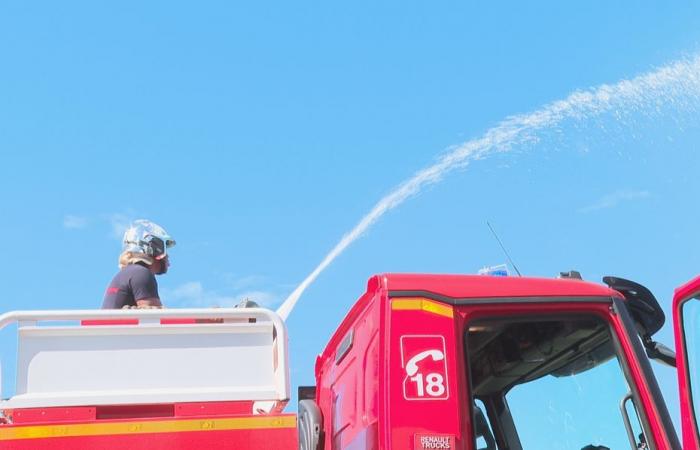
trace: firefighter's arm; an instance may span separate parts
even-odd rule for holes
[[[159,308],[163,307],[161,302],[158,297],[150,297],[152,298],[147,298],[136,300],[136,308],[140,309]]]

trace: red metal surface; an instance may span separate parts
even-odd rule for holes
[[[383,377],[379,375],[385,370],[383,366],[383,353],[381,317],[380,312],[381,302],[376,299],[368,299],[356,316],[353,329],[351,346],[344,354],[335,353],[336,349],[328,350],[334,353],[328,358],[320,358],[317,362],[317,402],[323,414],[325,431],[325,449],[360,448],[369,450],[377,448],[377,423],[383,403],[379,384]],[[342,337],[345,342],[349,342],[350,333]]]
[[[366,291],[354,305],[334,333],[320,357],[319,361],[327,360],[339,345],[341,340],[355,322],[366,306],[367,302],[380,292],[384,295],[390,291],[424,291],[452,298],[537,297],[550,297],[554,296],[569,297],[616,297],[623,298],[621,294],[602,285],[571,279],[553,279],[464,275],[400,274],[384,274],[371,277],[368,281]]]
[[[677,368],[681,409],[681,413],[683,444],[683,449],[696,449],[700,448],[700,439],[698,435],[697,423],[691,403],[691,397],[687,355],[683,334],[681,318],[681,309],[684,302],[690,298],[700,294],[700,277],[698,277],[675,290],[673,302],[673,312],[675,343],[677,355]]]
[[[413,274],[385,274],[380,276],[382,281],[383,288],[389,291],[401,291],[422,290],[454,298],[526,297],[537,296],[541,297],[558,296],[563,297],[570,296],[620,296],[617,292],[605,286],[575,279],[555,279],[512,277],[502,277],[471,275],[435,275]]]
[[[139,325],[139,319],[94,319],[92,320],[85,320],[81,321],[81,325],[86,326],[113,325]],[[192,324],[197,323],[196,319],[180,318],[178,319],[161,319],[160,322],[162,324]]]
[[[74,422],[81,421],[92,421],[96,419],[96,407],[61,407],[59,408],[44,408],[18,409],[11,411],[11,416],[13,424],[46,423]]]
[[[599,285],[573,280],[553,280],[475,276],[413,275],[380,275],[369,279],[366,293],[360,298],[337,329],[316,363],[317,401],[324,416],[325,448],[342,449],[364,448],[373,449],[413,449],[418,436],[448,436],[447,441],[457,449],[472,449],[471,412],[466,371],[463,333],[467,322],[481,315],[501,315],[582,313],[599,315],[611,324],[617,334],[630,372],[649,420],[653,440],[659,450],[670,450],[670,444],[641,367],[636,358],[632,342],[618,316],[611,314],[608,304],[596,302],[559,302],[521,303],[515,297],[622,297],[619,293]],[[409,376],[406,358],[419,355],[422,344],[426,350],[437,345],[434,336],[444,337],[446,368],[424,357],[417,363],[433,374],[444,371],[446,394],[434,387],[435,396],[422,400],[416,399],[417,391],[406,393],[406,383]],[[506,297],[515,299],[512,304],[473,304],[453,307],[439,302],[437,312],[419,308],[392,308],[392,302],[402,298],[388,299],[389,291],[425,291],[457,298],[481,298]],[[342,353],[351,332],[353,336],[352,349]],[[402,347],[402,337],[413,336],[409,345]],[[454,311],[454,318],[449,317],[449,310]]]
[[[138,325],[139,322],[138,319],[96,319],[92,320],[82,320],[80,325],[87,326],[112,325]]]
[[[139,405],[128,405],[101,405],[96,408],[96,418],[100,420],[132,419],[136,418],[164,418],[173,417],[175,406],[171,404]]]
[[[178,417],[204,416],[211,417],[221,416],[240,415],[250,414],[253,409],[253,402],[242,401],[236,402],[204,402],[180,403],[175,405],[175,416]]]
[[[386,391],[389,398],[385,424],[388,438],[385,449],[412,449],[417,434],[451,436],[456,449],[468,448],[471,438],[471,409],[464,406],[470,404],[466,390],[467,377],[464,371],[464,352],[461,328],[453,318],[429,313],[421,310],[391,310],[389,341],[390,350],[386,353],[389,363]],[[444,353],[444,360],[435,360],[434,355],[423,353],[436,351]],[[409,365],[413,358],[417,372],[411,371]],[[444,347],[440,349],[440,341],[444,341]]]
[[[200,450],[204,449],[227,450],[296,450],[298,446],[297,440],[296,429],[267,429],[261,430],[207,431],[196,432],[106,436],[59,437],[47,439],[32,439],[0,442],[0,447],[4,450],[151,450]]]
[[[30,424],[68,422],[87,422],[99,420],[105,420],[177,417],[196,417],[243,416],[251,414],[253,407],[253,401],[228,401],[226,402],[198,402],[167,404],[143,405],[105,405],[85,407],[64,407],[16,409],[10,412],[13,424]]]
[[[228,450],[288,450],[297,449],[298,443],[294,414],[271,416],[245,416],[234,420],[243,420],[243,426],[231,426],[227,429],[216,429],[230,419],[214,419],[206,417],[170,420],[146,419],[114,421],[93,421],[87,424],[78,422],[27,426],[8,425],[0,427],[0,448],[4,450],[124,450],[194,450],[205,449]],[[162,425],[154,432],[145,432],[144,427],[158,427]],[[187,424],[186,431],[178,430],[178,424]],[[8,437],[8,433],[17,432],[21,437]],[[119,428],[119,432],[113,432],[115,425]],[[260,418],[267,424],[260,426]],[[252,425],[246,427],[247,419]]]
[[[649,420],[657,450],[666,450],[670,447],[651,394],[647,389],[643,371],[635,357],[631,341],[618,317],[610,313],[608,304],[561,301],[523,304],[518,297],[621,297],[618,293],[600,285],[574,280],[562,280],[451,275],[412,275],[390,274],[371,277],[366,290],[337,329],[316,363],[317,401],[323,413],[325,448],[337,450],[353,448],[407,450],[439,438],[457,449],[472,449],[470,401],[463,335],[468,322],[480,316],[556,313],[596,313],[612,324],[620,343]],[[89,449],[117,449],[142,450],[215,448],[219,450],[234,449],[281,450],[297,448],[296,427],[217,429],[208,418],[245,417],[251,407],[250,402],[214,402],[143,406],[99,407],[92,418],[77,417],[86,411],[51,411],[58,416],[76,414],[73,423],[88,423],[86,430],[97,424],[122,424],[120,435],[91,432],[81,436],[61,436],[61,424],[44,431],[41,438],[29,437],[0,440],[2,449],[32,450]],[[428,308],[407,306],[391,308],[402,299],[389,299],[389,291],[421,291],[457,298],[511,298],[514,302],[505,304],[472,304],[453,307],[442,302]],[[178,431],[156,432],[139,428],[142,424],[158,422],[161,417],[168,417]],[[115,324],[115,321],[86,321],[85,325]],[[40,420],[40,413],[31,410],[25,418]],[[15,425],[0,427],[0,438],[3,429],[19,427]],[[125,423],[135,428],[123,429]],[[178,427],[189,420],[187,427]]]

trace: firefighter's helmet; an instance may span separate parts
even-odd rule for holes
[[[169,234],[160,226],[148,220],[140,219],[134,221],[126,231],[123,238],[123,251],[128,252],[141,253],[146,255],[155,259],[163,259],[167,254],[167,249],[174,246],[175,242]]]

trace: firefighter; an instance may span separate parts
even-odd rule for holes
[[[119,258],[119,266],[120,270],[114,277],[107,288],[102,305],[102,309],[143,308],[163,308],[158,292],[158,286],[155,276],[165,274],[169,266],[168,249],[174,246],[175,242],[161,226],[147,220],[140,219],[133,222],[124,234],[122,252]]]

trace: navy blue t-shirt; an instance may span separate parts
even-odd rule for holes
[[[158,288],[155,276],[146,266],[137,263],[128,265],[119,271],[112,280],[105,293],[103,302],[102,309],[120,309],[126,306],[137,306],[136,301],[148,298],[158,298]]]

